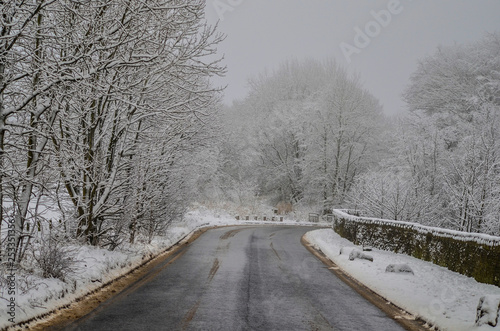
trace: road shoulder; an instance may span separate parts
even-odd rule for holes
[[[59,307],[42,315],[23,322],[6,329],[9,330],[23,330],[28,329],[33,331],[52,330],[61,330],[75,321],[87,315],[104,303],[125,292],[130,291],[144,283],[159,272],[162,268],[171,263],[182,254],[182,252],[190,242],[195,240],[206,231],[215,227],[206,227],[194,231],[158,255],[154,256],[135,268],[77,299],[71,303]]]
[[[417,331],[428,330],[426,323],[423,319],[416,318],[407,312],[393,304],[364,285],[346,273],[325,255],[322,251],[318,250],[310,243],[305,239],[305,235],[301,237],[301,242],[307,250],[308,250],[326,265],[330,271],[364,298],[377,307],[401,325],[407,330],[412,331]]]

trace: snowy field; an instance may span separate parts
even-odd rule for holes
[[[440,330],[455,331],[468,331],[472,330],[483,331],[500,329],[500,327],[493,327],[486,325],[479,327],[475,326],[476,311],[480,298],[485,295],[500,295],[500,287],[479,283],[473,279],[451,271],[445,268],[405,255],[374,249],[365,253],[373,258],[373,262],[362,259],[349,260],[349,256],[353,250],[362,251],[362,247],[356,246],[351,242],[341,237],[330,228],[308,232],[305,238],[316,248],[320,250],[344,271],[386,299],[415,316],[420,317]],[[397,273],[385,271],[389,264],[408,265],[414,273],[405,272]]]
[[[141,264],[164,251],[186,236],[201,228],[215,226],[257,224],[317,226],[321,224],[294,221],[290,220],[282,222],[246,221],[239,221],[224,211],[216,211],[200,209],[187,213],[183,222],[171,225],[166,236],[154,238],[151,244],[122,245],[114,251],[90,246],[69,246],[63,247],[71,254],[74,262],[71,273],[67,275],[65,281],[53,278],[43,278],[39,276],[40,272],[34,269],[29,273],[25,271],[17,271],[16,276],[17,293],[16,298],[15,321],[17,323],[42,315],[57,308],[68,304],[118,277],[122,276]],[[7,288],[0,287],[0,301],[5,303],[0,305],[0,329],[11,326],[8,313]]]

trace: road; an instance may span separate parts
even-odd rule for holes
[[[228,227],[209,230],[153,271],[149,280],[141,282],[104,303],[90,314],[68,326],[65,330],[283,330],[364,330],[377,331],[404,330],[401,326],[358,294],[328,270],[326,266],[309,252],[300,242],[301,236],[311,228],[284,226],[253,226],[249,227]]]

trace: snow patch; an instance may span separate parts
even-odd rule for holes
[[[477,326],[488,325],[495,327],[498,323],[499,314],[500,306],[500,296],[487,295],[482,297],[481,297],[477,308],[476,323]]]
[[[356,249],[354,249],[350,252],[349,256],[349,260],[352,261],[353,261],[356,259],[362,259],[367,260],[373,262],[373,257],[362,252]]]
[[[413,275],[414,273],[410,266],[406,264],[391,264],[387,266],[385,271],[387,272],[400,273],[406,273],[411,274]]]

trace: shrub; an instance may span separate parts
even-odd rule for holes
[[[38,252],[35,252],[34,257],[37,265],[40,269],[44,278],[56,278],[64,281],[67,275],[74,272],[73,267],[75,263],[72,250],[62,246],[60,242],[54,238],[50,238],[43,242]]]

